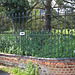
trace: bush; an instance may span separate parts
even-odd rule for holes
[[[25,70],[25,75],[38,75],[39,66],[38,65],[34,65],[37,67],[35,68],[33,63],[31,62],[30,61],[27,65],[27,66]]]
[[[0,52],[8,53],[13,54],[15,54],[22,55],[21,48],[20,49],[19,44],[14,41],[9,39],[9,38],[2,37],[0,40]]]

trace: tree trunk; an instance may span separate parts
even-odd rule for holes
[[[14,30],[14,34],[16,41],[17,43],[18,41],[17,34],[16,33],[16,29],[13,23],[13,21],[10,22],[12,22],[12,26]]]
[[[46,0],[45,13],[45,23],[43,31],[44,30],[49,30],[50,32],[51,28],[51,1],[53,0]]]

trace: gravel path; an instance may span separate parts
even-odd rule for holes
[[[0,75],[11,75],[9,73],[5,72],[0,70]]]

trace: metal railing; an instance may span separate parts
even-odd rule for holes
[[[75,18],[75,9],[71,8],[69,9],[71,10],[67,11],[67,8],[62,11],[60,10],[62,9],[56,8],[58,9],[53,9],[50,14],[44,14],[43,15],[42,10],[38,11],[35,10],[35,11],[36,12],[32,11],[29,16],[27,11],[27,13],[22,12],[24,13],[7,14],[6,16],[6,14],[2,14],[0,17],[0,52],[3,52],[23,55],[30,56],[40,57],[49,58],[70,58],[75,57],[75,20],[74,22]],[[49,25],[46,24],[46,17],[44,16],[49,16],[50,20],[50,21]],[[48,27],[47,26],[50,26],[48,30]],[[49,22],[48,20],[47,22]]]

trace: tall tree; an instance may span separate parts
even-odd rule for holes
[[[7,12],[10,12],[11,13],[13,12],[13,13],[17,13],[20,12],[20,13],[25,12],[25,16],[27,11],[28,11],[28,15],[30,15],[30,13],[34,8],[44,9],[45,10],[45,24],[43,30],[49,30],[50,31],[51,30],[51,16],[52,16],[51,11],[53,8],[57,7],[62,9],[66,7],[72,7],[75,8],[74,4],[75,5],[75,0],[2,0],[2,4],[1,5],[7,8]],[[22,27],[24,31],[24,27]],[[30,1],[30,3],[29,2]],[[31,4],[31,5],[30,5]]]
[[[62,9],[67,7],[68,8],[75,8],[75,0],[38,0],[42,2],[39,3],[42,3],[38,6],[34,7],[37,8],[46,10],[45,11],[45,24],[43,30],[49,30],[50,32],[51,28],[51,16],[52,16],[51,12],[53,8],[58,8]],[[40,5],[43,4],[43,7],[41,6]]]

